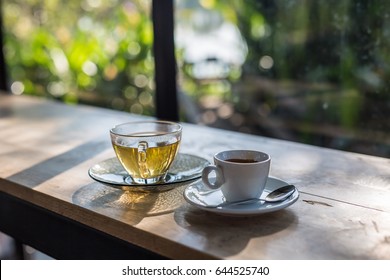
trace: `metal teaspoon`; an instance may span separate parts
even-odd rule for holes
[[[223,202],[217,205],[204,205],[204,207],[209,208],[214,208],[230,206],[234,205],[247,204],[254,203],[259,201],[263,201],[273,203],[282,201],[290,197],[295,190],[296,189],[294,185],[287,185],[282,187],[281,187],[274,190],[270,193],[263,199],[257,198],[252,198],[238,201],[228,202]]]

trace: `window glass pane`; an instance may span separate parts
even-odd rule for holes
[[[86,103],[141,114],[154,115],[154,64],[151,51],[153,38],[150,14],[152,1],[134,0],[88,0],[70,1],[48,0],[4,0],[3,7],[5,38],[5,54],[11,83],[11,89],[14,94],[25,94],[38,95],[61,100],[70,103]]]
[[[379,0],[323,0],[319,1],[297,0],[258,0],[236,1],[200,0],[176,0],[176,36],[177,56],[180,70],[179,82],[186,108],[183,114],[187,120],[206,125],[345,150],[389,157],[390,153],[390,44],[390,2]]]

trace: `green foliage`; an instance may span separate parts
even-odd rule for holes
[[[189,96],[197,107],[206,111],[207,123],[219,125],[217,114],[234,129],[257,133],[268,132],[268,119],[275,123],[284,123],[299,140],[313,144],[312,134],[329,135],[334,126],[340,131],[376,130],[382,132],[374,135],[385,135],[377,141],[388,143],[386,132],[390,130],[388,119],[390,93],[390,22],[388,18],[390,3],[382,0],[323,0],[319,1],[301,0],[252,0],[242,1],[208,0],[175,0],[175,20],[177,29],[192,40],[190,45],[198,52],[205,51],[203,38],[225,25],[234,26],[242,43],[233,46],[216,40],[217,54],[223,53],[233,47],[238,48],[243,57],[242,61],[229,61],[229,55],[218,57],[205,57],[199,61],[191,61],[188,57],[188,50],[179,44],[175,47],[179,70],[178,80],[179,88]],[[48,0],[4,0],[3,5],[4,22],[6,35],[6,55],[15,94],[26,94],[39,95],[62,100],[69,103],[85,103],[148,115],[154,115],[154,65],[152,53],[153,38],[151,16],[151,0],[88,0],[70,1]],[[319,132],[322,125],[329,126],[325,132]],[[277,131],[271,136],[282,134]],[[367,139],[364,131],[362,138]],[[214,108],[217,113],[210,112]]]
[[[338,108],[339,113],[330,112],[324,115],[325,121],[343,124],[347,127],[357,127],[363,118],[371,118],[365,104],[357,100],[364,100],[366,95],[371,96],[375,93],[376,98],[380,97],[389,101],[389,68],[385,68],[389,61],[388,51],[390,44],[387,34],[390,30],[386,12],[390,7],[390,3],[378,0],[372,1],[332,1],[282,0],[268,1],[248,0],[244,4],[239,1],[199,1],[199,10],[217,9],[223,17],[225,22],[229,22],[237,26],[248,47],[248,52],[238,78],[232,79],[230,74],[225,79],[232,84],[231,89],[240,88],[241,92],[225,93],[233,98],[238,95],[240,99],[248,98],[257,104],[262,95],[269,95],[276,103],[280,94],[261,87],[261,79],[266,78],[276,82],[282,89],[285,82],[294,82],[296,86],[290,97],[307,96],[302,102],[302,108],[311,106],[310,98],[317,99],[315,112],[324,107]],[[193,78],[190,65],[184,65],[184,73],[187,79],[183,83],[184,88],[198,96],[214,94],[214,87],[207,87],[207,82],[201,82]],[[267,69],[259,67],[261,59],[266,56],[272,58],[273,66]],[[334,97],[330,103],[322,93],[322,87],[331,87]],[[309,108],[303,119],[316,120]],[[354,91],[353,97],[343,98],[346,91]],[[249,83],[254,84],[255,80],[259,80],[258,86],[249,87]],[[301,90],[302,87],[312,88],[310,92]],[[188,11],[182,14],[191,21]],[[358,115],[359,111],[366,111],[366,115]],[[213,85],[218,81],[212,80]],[[316,84],[320,85],[316,91]],[[335,120],[334,115],[340,118]],[[191,5],[188,9],[195,8]]]
[[[24,85],[23,93],[33,95],[39,95],[62,100],[69,103],[75,103],[80,102],[130,111],[132,107],[136,108],[136,113],[153,114],[154,110],[153,99],[141,104],[137,97],[145,92],[153,96],[153,79],[154,68],[151,53],[153,37],[150,16],[150,1],[122,1],[118,0],[104,1],[53,1],[49,0],[25,1],[4,1],[4,22],[6,34],[6,58],[13,82],[20,82]],[[136,90],[137,98],[131,100],[127,99],[124,93],[124,89],[129,86],[133,86]],[[122,103],[112,102],[116,98],[122,98]],[[140,77],[148,80],[141,83],[137,83]]]

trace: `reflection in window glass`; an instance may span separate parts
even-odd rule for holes
[[[297,0],[258,0],[236,1],[206,0],[175,0],[175,33],[182,120],[216,127],[351,151],[390,157],[390,51],[390,3],[382,0],[321,0],[317,1]],[[152,52],[151,0],[83,0],[75,1],[27,0],[6,0],[2,2],[5,37],[5,51],[12,93],[38,95],[71,103],[86,103],[146,115],[154,115],[154,66]]]
[[[390,157],[390,55],[390,2],[375,0],[340,1],[270,0],[228,1],[206,0],[176,0],[176,38],[177,56],[180,70],[179,81],[182,97],[186,105],[185,118],[189,121],[217,127],[340,149]]]
[[[4,0],[3,7],[5,38],[5,52],[10,79],[11,93],[38,95],[73,103],[81,102],[141,114],[154,115],[154,65],[151,52],[153,39],[150,15],[151,1],[135,0],[103,0],[57,1],[41,0],[37,1],[13,0]]]

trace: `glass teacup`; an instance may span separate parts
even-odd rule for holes
[[[163,182],[167,174],[170,167],[178,152],[180,144],[182,132],[182,126],[177,123],[166,121],[142,121],[138,122],[132,122],[120,124],[110,130],[111,141],[117,157],[124,168],[130,175],[133,182],[140,184],[151,184]]]

